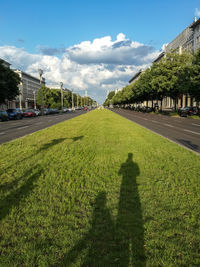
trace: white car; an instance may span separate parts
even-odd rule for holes
[[[36,115],[37,116],[41,115],[41,113],[38,109],[34,109],[34,111]]]

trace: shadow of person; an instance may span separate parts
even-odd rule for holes
[[[120,196],[118,210],[118,214],[116,224],[116,230],[117,232],[116,241],[118,249],[118,259],[117,266],[145,266],[144,236],[142,213],[140,199],[136,179],[140,172],[139,169],[138,164],[133,162],[133,154],[129,152],[126,162],[122,164],[119,173],[122,177],[122,181],[120,191]]]
[[[85,258],[81,260],[82,262],[81,266],[110,266],[113,264],[116,254],[114,254],[116,244],[115,243],[115,227],[110,214],[109,210],[106,206],[106,194],[103,190],[97,196],[95,200],[94,209],[92,217],[91,227],[84,237],[68,252],[63,259],[59,266],[69,266],[74,264],[81,254],[85,254]]]
[[[71,139],[75,142],[82,139],[84,137],[82,136],[76,136],[78,137],[74,137]]]

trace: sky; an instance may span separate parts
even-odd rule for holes
[[[63,82],[65,88],[71,89],[83,96],[86,89],[88,95],[100,103],[104,102],[108,91],[123,88],[138,70],[147,68],[163,49],[164,45],[170,42],[189,25],[193,22],[195,16],[200,17],[200,1],[192,0],[150,0],[72,0],[0,0],[0,57],[12,64],[11,68],[16,68],[38,77],[38,68],[43,69],[47,87],[59,87],[60,82]]]

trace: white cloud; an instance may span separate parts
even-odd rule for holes
[[[197,7],[195,10],[195,16],[196,16],[200,17],[200,11]]]
[[[112,41],[110,36],[95,39],[91,42],[89,41],[85,41],[63,50],[61,59],[53,54],[58,50],[45,48],[41,52],[44,54],[33,54],[29,53],[23,48],[19,48],[12,46],[0,46],[0,52],[1,58],[11,63],[13,68],[18,68],[37,77],[38,76],[37,69],[41,67],[44,71],[44,76],[46,80],[47,86],[57,86],[61,80],[66,88],[74,88],[75,92],[83,93],[86,88],[89,94],[99,102],[103,102],[105,98],[107,90],[113,90],[117,88],[120,88],[127,84],[131,77],[140,69],[149,66],[154,59],[159,55],[160,51],[155,51],[152,47],[127,39],[123,33],[118,33],[116,40]],[[44,53],[46,49],[47,53]]]

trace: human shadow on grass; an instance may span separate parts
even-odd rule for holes
[[[102,191],[97,196],[94,204],[94,208],[92,217],[91,226],[89,230],[83,237],[65,256],[62,261],[58,266],[70,266],[76,263],[77,258],[83,253],[85,255],[81,265],[82,266],[110,266],[114,262],[116,254],[112,253],[116,250],[114,249],[115,245],[115,239],[114,241],[115,231],[114,223],[112,220],[111,215],[109,210],[106,206],[106,192]]]
[[[15,190],[10,193],[4,198],[0,199],[0,220],[1,220],[7,216],[9,214],[13,207],[15,207],[19,206],[22,201],[30,194],[34,187],[34,184],[40,176],[42,171],[40,167],[41,166],[36,165],[34,168],[34,172],[32,174],[31,171],[32,169],[27,170],[23,175],[24,176],[20,178],[22,179],[28,177],[24,184]]]
[[[91,227],[88,232],[65,256],[60,266],[69,266],[75,263],[76,259],[80,257],[82,254],[87,255],[80,261],[84,262],[81,266],[140,266],[145,266],[144,235],[143,223],[141,206],[136,178],[140,172],[137,163],[133,163],[133,154],[129,153],[126,162],[122,164],[119,173],[122,177],[122,181],[120,190],[120,194],[117,218],[115,224],[112,218],[109,210],[106,206],[106,193],[104,192],[99,193],[96,199],[93,213]]]
[[[122,177],[122,181],[120,191],[120,196],[118,210],[118,214],[117,218],[116,227],[117,234],[116,239],[119,259],[118,266],[145,266],[145,261],[144,238],[144,233],[142,213],[141,204],[138,189],[138,185],[136,179],[140,172],[139,167],[137,163],[133,162],[133,154],[129,152],[126,162],[122,164],[119,173]]]

